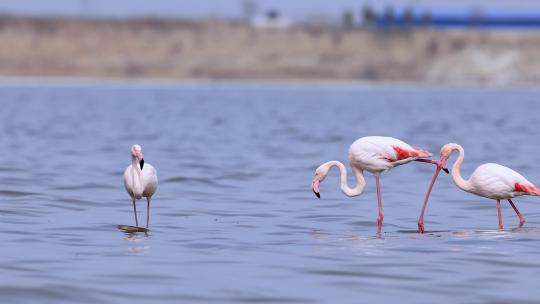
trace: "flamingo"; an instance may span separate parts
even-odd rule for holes
[[[363,191],[366,183],[364,177],[363,171],[365,170],[375,175],[378,203],[378,216],[377,220],[378,228],[378,233],[380,233],[384,216],[383,211],[380,184],[380,174],[385,171],[403,164],[413,161],[418,161],[436,164],[440,171],[440,162],[424,159],[432,156],[432,154],[417,147],[413,147],[402,141],[392,137],[372,136],[363,137],[353,142],[349,149],[349,161],[352,171],[356,178],[356,187],[350,188],[347,181],[347,171],[344,164],[336,160],[327,162],[319,166],[315,171],[312,182],[312,190],[319,199],[320,197],[320,184],[326,177],[330,169],[334,166],[338,167],[340,171],[341,181],[341,189],[344,194],[350,197],[359,196]]]
[[[536,187],[524,177],[515,171],[507,167],[494,163],[489,163],[483,164],[477,167],[468,180],[463,179],[460,172],[462,164],[464,160],[464,149],[459,145],[454,143],[450,143],[443,146],[440,151],[440,161],[443,168],[446,168],[446,161],[454,151],[458,151],[459,155],[452,168],[451,173],[452,178],[457,187],[464,191],[483,197],[496,200],[498,212],[498,226],[501,231],[503,229],[502,216],[500,201],[507,199],[519,219],[520,223],[520,228],[525,223],[525,219],[513,202],[511,198],[524,195],[540,196],[540,189]],[[438,172],[434,175],[424,201],[422,212],[419,219],[419,227],[421,222],[423,223],[423,214]]]
[[[136,200],[146,196],[147,202],[147,218],[146,229],[149,225],[150,201],[157,188],[157,184],[158,184],[156,171],[153,166],[144,162],[144,159],[141,146],[136,144],[131,147],[131,164],[126,169],[124,173],[124,185],[126,190],[132,199],[135,217],[136,226],[138,227],[138,223],[136,205]]]

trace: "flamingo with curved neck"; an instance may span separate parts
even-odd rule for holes
[[[499,229],[503,229],[502,218],[502,213],[500,205],[500,200],[507,199],[520,221],[520,227],[525,223],[525,219],[513,202],[512,198],[523,195],[527,195],[540,196],[540,190],[521,175],[515,171],[507,167],[493,163],[487,163],[477,167],[468,180],[464,179],[461,174],[461,167],[463,163],[465,154],[464,150],[460,145],[453,143],[449,143],[442,147],[440,153],[440,162],[445,166],[448,159],[454,151],[458,151],[458,156],[452,168],[451,173],[452,178],[457,187],[464,191],[480,196],[496,200],[498,212]],[[434,176],[426,195],[422,212],[418,222],[423,222],[423,216],[436,176]]]
[[[383,215],[382,197],[380,187],[380,175],[381,173],[397,166],[414,161],[418,161],[432,163],[437,165],[438,170],[445,169],[440,166],[440,162],[424,159],[432,156],[430,153],[419,148],[413,147],[400,140],[391,137],[373,136],[359,138],[351,146],[349,150],[349,162],[356,180],[356,185],[352,188],[348,185],[347,178],[347,171],[344,164],[336,160],[327,162],[319,166],[315,171],[312,182],[312,190],[316,196],[320,198],[320,184],[326,177],[332,167],[338,167],[340,174],[340,188],[345,195],[352,197],[362,194],[366,184],[363,172],[368,171],[375,175],[378,203],[377,232],[381,233],[384,214]]]

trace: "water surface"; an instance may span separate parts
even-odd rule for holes
[[[540,181],[537,160],[540,104],[538,90],[524,89],[441,88],[399,87],[227,84],[184,85],[90,84],[75,85],[6,83],[0,87],[0,144],[3,161],[0,165],[0,270],[0,299],[2,303],[352,303],[375,301],[379,303],[425,303],[444,302],[483,303],[506,302],[537,303],[540,296],[538,281],[540,274],[540,201],[528,196],[515,200],[528,221],[523,228],[517,228],[518,220],[508,204],[503,204],[505,231],[497,231],[497,211],[494,202],[459,191],[447,175],[441,175],[426,214],[426,234],[416,234],[416,224],[423,196],[434,169],[427,164],[415,163],[395,168],[381,177],[385,219],[382,236],[376,234],[377,207],[374,178],[368,174],[365,194],[349,199],[339,191],[338,171],[332,171],[322,185],[320,201],[310,191],[312,172],[320,163],[335,159],[346,162],[348,147],[358,137],[370,135],[393,136],[437,154],[441,144],[459,142],[466,150],[465,177],[482,162],[495,162],[512,167],[532,181]],[[152,204],[150,233],[125,234],[115,229],[118,224],[134,225],[131,202],[122,185],[122,173],[130,161],[129,148],[134,143],[142,144],[146,162],[156,166],[160,183]],[[145,220],[145,202],[138,203],[140,222]]]

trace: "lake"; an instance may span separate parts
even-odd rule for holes
[[[366,174],[367,185],[363,195],[349,199],[339,191],[339,175],[335,168],[321,185],[321,199],[317,199],[310,189],[314,168],[329,160],[347,161],[348,146],[357,138],[370,135],[392,136],[432,152],[436,157],[441,146],[451,141],[462,145],[466,153],[462,174],[468,177],[477,165],[493,161],[510,167],[540,185],[538,130],[540,126],[540,90],[529,88],[421,87],[406,85],[207,83],[198,84],[39,82],[0,82],[0,144],[3,160],[0,166],[0,239],[3,245],[0,255],[0,303],[257,303],[467,303],[538,303],[540,296],[540,199],[522,196],[514,201],[528,221],[521,229],[509,203],[502,203],[505,231],[498,231],[496,202],[469,194],[455,187],[449,175],[442,173],[435,187],[425,217],[426,234],[416,233],[420,205],[435,168],[427,163],[411,163],[382,174],[381,181],[385,217],[381,236],[376,234],[377,203],[374,176]],[[151,206],[150,233],[126,234],[116,228],[120,224],[134,225],[132,203],[123,187],[122,174],[130,162],[130,146],[135,143],[142,145],[146,162],[156,167],[160,184]],[[146,201],[138,202],[139,220],[145,222]]]

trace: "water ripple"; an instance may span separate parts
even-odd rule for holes
[[[339,188],[339,174],[334,168],[321,186],[325,193],[319,201],[309,189],[314,168],[328,160],[347,161],[349,144],[359,137],[378,134],[397,137],[436,153],[443,143],[460,142],[467,152],[462,174],[467,177],[482,162],[498,162],[516,169],[531,181],[540,180],[535,159],[537,143],[529,139],[539,121],[538,91],[525,89],[378,87],[363,85],[321,85],[201,84],[163,85],[155,87],[143,84],[117,84],[58,86],[51,85],[1,86],[0,145],[11,161],[0,167],[0,221],[2,242],[0,303],[294,303],[415,302],[442,303],[458,301],[468,303],[536,303],[540,296],[536,283],[539,273],[540,211],[536,197],[515,198],[528,223],[519,228],[513,210],[505,204],[502,211],[506,230],[498,231],[495,203],[457,189],[449,176],[442,175],[433,191],[425,220],[427,232],[420,235],[416,229],[420,204],[433,171],[425,166],[405,165],[382,174],[382,188],[385,216],[382,234],[376,234],[377,200],[373,178],[369,175],[363,195],[353,198],[345,197]],[[119,224],[134,225],[133,207],[122,183],[122,174],[130,159],[129,147],[134,143],[142,144],[146,159],[158,169],[160,185],[152,200],[148,233],[125,233],[116,229]],[[146,201],[137,204],[139,226],[146,223]]]

